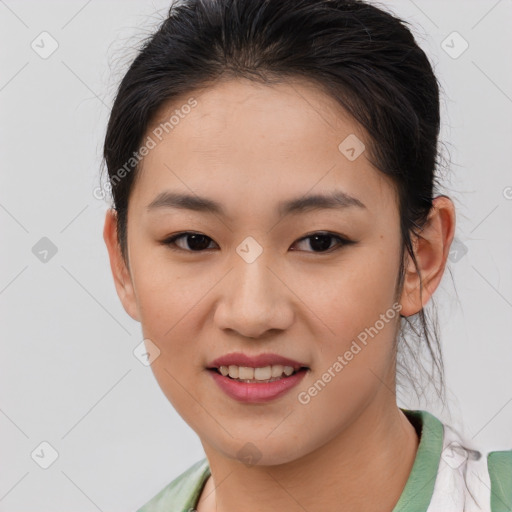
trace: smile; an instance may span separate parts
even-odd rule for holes
[[[263,367],[255,367],[257,368],[243,366],[231,365],[227,366],[223,365],[218,368],[218,372],[225,377],[244,382],[271,382],[279,379],[284,376],[287,377],[296,372],[292,366],[274,365],[270,365]]]

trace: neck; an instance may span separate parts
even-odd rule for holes
[[[355,512],[392,512],[404,488],[413,465],[419,441],[415,428],[394,402],[390,408],[389,403],[384,407],[372,403],[348,426],[333,439],[305,456],[288,463],[272,466],[247,466],[237,460],[227,458],[207,444],[203,444],[209,463],[212,475],[205,485],[197,508],[197,512],[235,512],[242,508],[247,512],[261,512],[271,510],[286,510],[290,512],[338,512],[343,509]]]

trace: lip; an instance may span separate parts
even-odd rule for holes
[[[254,356],[250,356],[240,352],[233,352],[217,358],[209,363],[208,363],[207,368],[211,369],[220,367],[221,366],[228,366],[232,365],[250,367],[254,368],[275,365],[291,366],[296,371],[303,367],[307,367],[307,365],[292,359],[273,353],[265,353]]]
[[[219,373],[214,369],[207,370],[221,390],[234,399],[240,402],[247,403],[262,403],[277,399],[294,387],[304,378],[309,369],[304,368],[290,376],[281,378],[272,382],[253,382],[255,383],[240,382],[224,376]]]
[[[262,403],[279,398],[299,383],[310,369],[304,364],[292,359],[277,354],[269,353],[260,354],[256,356],[251,356],[239,352],[235,352],[217,358],[209,363],[207,367],[209,373],[222,391],[232,398],[240,402],[247,403]],[[216,370],[221,366],[229,366],[231,365],[242,366],[255,368],[276,365],[291,366],[296,373],[271,382],[258,382],[250,383],[237,381],[221,374]]]

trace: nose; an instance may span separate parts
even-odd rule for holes
[[[294,318],[293,301],[293,294],[274,265],[262,255],[250,264],[235,255],[234,262],[234,267],[225,281],[221,291],[222,296],[216,309],[214,320],[219,329],[234,331],[245,338],[261,338],[274,332],[287,329],[292,323]]]

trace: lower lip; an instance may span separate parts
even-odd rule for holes
[[[264,383],[249,383],[237,381],[221,375],[215,370],[208,370],[217,384],[227,395],[236,400],[246,403],[260,403],[269,401],[278,398],[295,386],[302,380],[308,370],[303,368],[290,376],[272,382]]]

